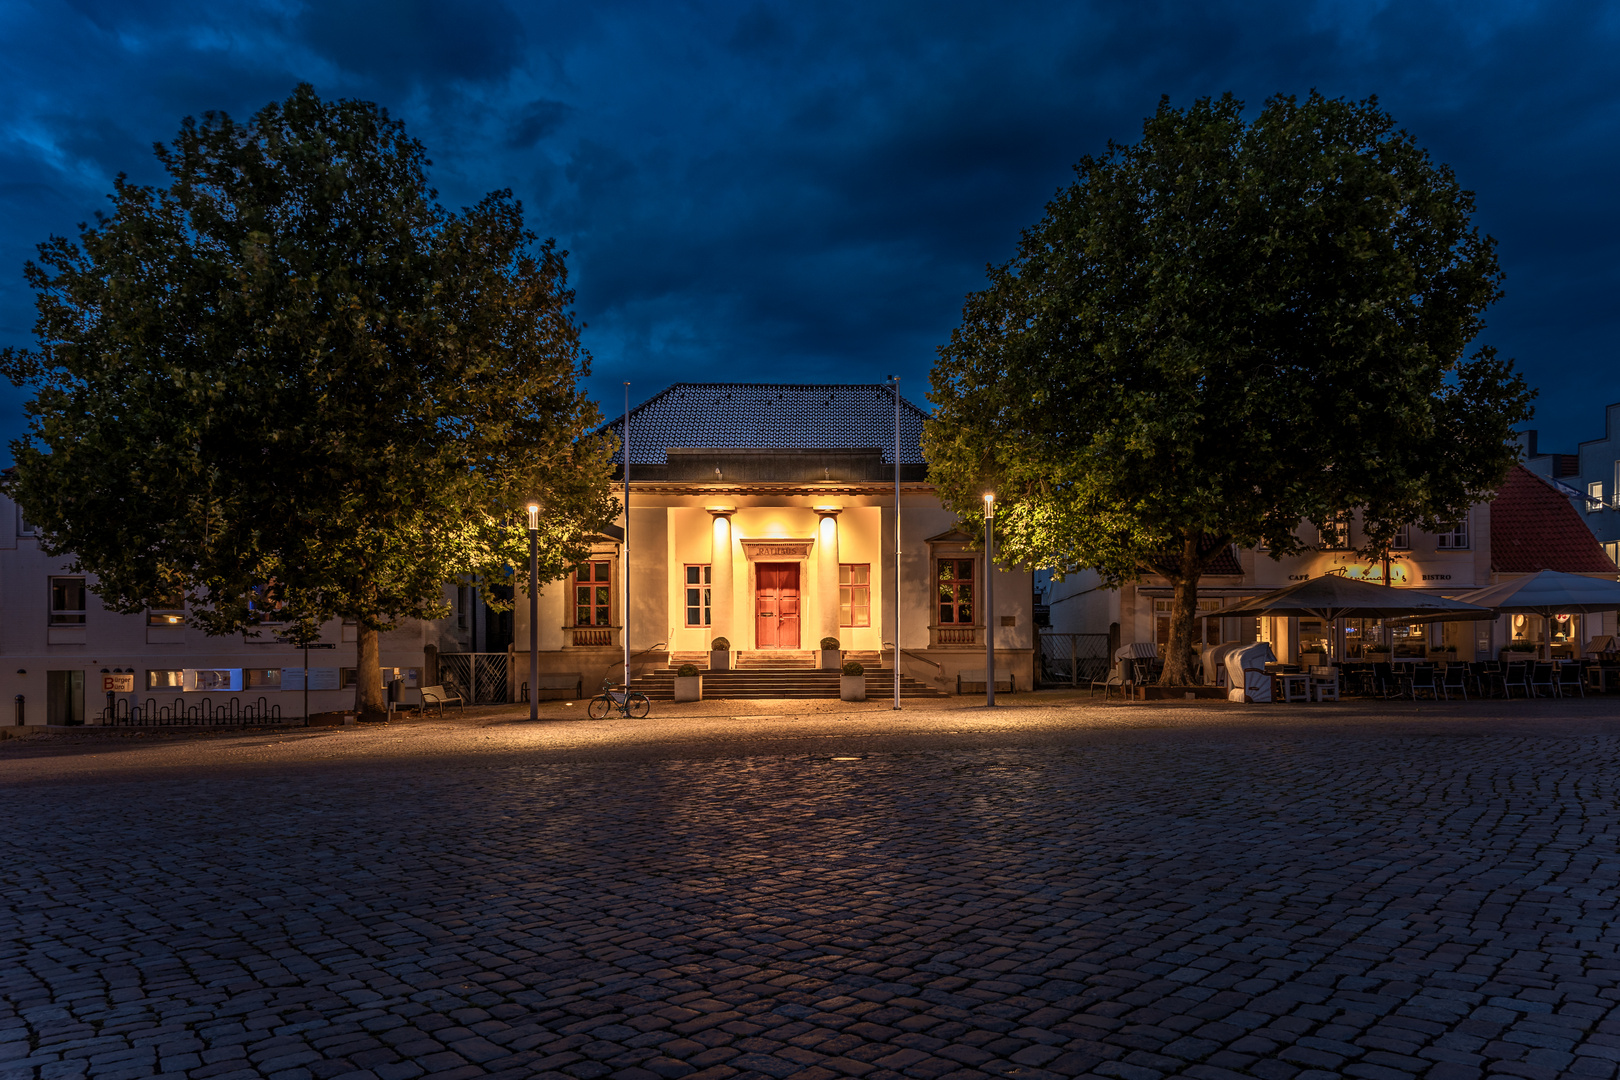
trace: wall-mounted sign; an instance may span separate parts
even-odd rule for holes
[[[134,692],[134,672],[126,673],[111,673],[103,675],[103,692]]]
[[[743,539],[741,544],[747,557],[753,560],[767,560],[776,559],[799,560],[807,559],[812,545],[812,540],[751,540]]]
[[[1345,575],[1348,579],[1367,581],[1379,584],[1384,584],[1384,568],[1382,562],[1350,563],[1344,566]],[[1393,586],[1409,585],[1413,578],[1410,568],[1400,561],[1392,560],[1389,567],[1390,573],[1389,584]]]

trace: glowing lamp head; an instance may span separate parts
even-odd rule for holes
[[[530,530],[537,531],[539,526],[539,514],[540,508],[537,503],[532,503],[527,506],[528,516],[528,526]]]
[[[993,492],[986,491],[983,496],[987,515],[993,516],[995,496]]]

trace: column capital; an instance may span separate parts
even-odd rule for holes
[[[834,518],[841,513],[843,507],[834,505],[818,505],[811,508],[823,518]]]
[[[728,517],[736,512],[736,506],[718,505],[704,506],[705,510],[715,517]]]

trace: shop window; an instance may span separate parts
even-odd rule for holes
[[[241,686],[240,669],[188,669],[182,673],[186,676],[184,690],[200,692],[226,692],[239,690]]]
[[[1595,512],[1603,508],[1604,499],[1603,494],[1603,481],[1593,481],[1587,485],[1587,512]]]
[[[574,572],[575,626],[611,626],[612,600],[612,565],[609,559],[578,564]]]
[[[1447,550],[1468,549],[1469,543],[1467,523],[1463,521],[1444,524],[1436,534],[1438,549]]]
[[[85,624],[86,596],[85,579],[81,577],[51,577],[50,582],[50,608],[49,625],[81,625]]]
[[[178,592],[158,599],[148,608],[147,621],[149,626],[178,626],[184,624],[184,594]]]
[[[936,574],[939,626],[973,625],[975,564],[976,560],[970,559],[938,559]]]
[[[245,673],[246,686],[250,689],[273,690],[279,690],[281,686],[281,669],[276,668],[268,669],[247,669]]]
[[[156,669],[147,671],[146,687],[147,691],[182,691],[184,684],[183,671],[179,669]]]
[[[839,569],[840,581],[839,599],[840,607],[840,627],[862,627],[870,625],[870,564],[841,564]]]
[[[711,566],[707,564],[687,564],[685,568],[685,607],[687,627],[707,627],[711,625]]]

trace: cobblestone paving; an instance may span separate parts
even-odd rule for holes
[[[1615,914],[1618,738],[1314,733],[1299,731],[1015,750],[900,750],[851,759],[788,757],[541,764],[508,760],[417,764],[392,774],[326,771],[16,787],[0,793],[0,1078],[309,1078],[824,1078],[1262,1077],[1268,1080],[1614,1076],[1620,1056]]]

